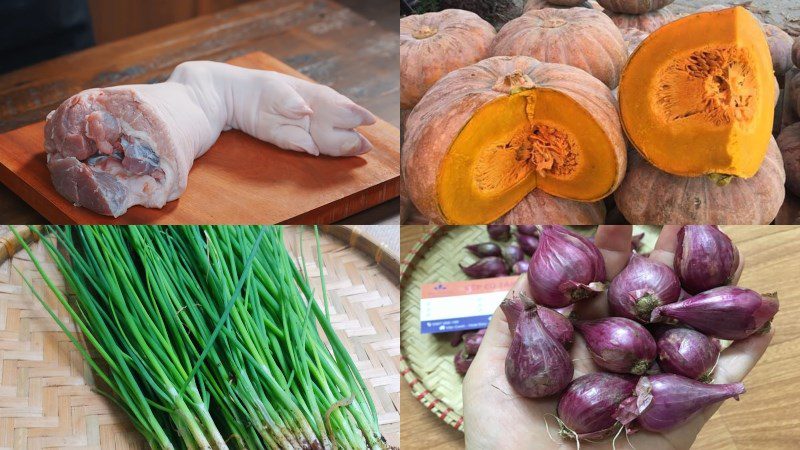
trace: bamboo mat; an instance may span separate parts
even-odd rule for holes
[[[94,383],[91,371],[74,347],[30,292],[12,265],[22,271],[66,323],[71,324],[70,318],[46,287],[32,263],[24,252],[17,252],[12,259],[0,260],[0,450],[69,449],[143,449],[148,447],[124,416],[111,402],[92,390]],[[397,278],[378,264],[374,256],[358,236],[339,238],[322,233],[321,241],[332,323],[365,380],[376,406],[382,433],[390,445],[399,446],[399,290]],[[313,233],[303,234],[303,252],[307,257],[306,266],[315,292],[321,292],[318,265],[307,256],[316,254]],[[34,243],[32,249],[58,287],[65,283],[40,243]],[[299,254],[299,234],[296,228],[286,228],[286,244],[292,254]],[[0,230],[0,238],[9,241],[6,228]]]

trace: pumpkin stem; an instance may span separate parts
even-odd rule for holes
[[[514,94],[524,90],[528,90],[535,87],[533,80],[527,75],[518,70],[503,76],[499,78],[493,87],[493,90],[503,93]]]
[[[412,35],[415,39],[425,39],[433,36],[438,33],[438,29],[432,27],[426,26],[422,26],[413,32]]]
[[[714,173],[707,175],[716,185],[721,187],[727,185],[734,179],[734,175],[725,174]]]

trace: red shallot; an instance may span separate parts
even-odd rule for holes
[[[631,396],[638,381],[633,376],[599,372],[584,375],[574,380],[564,392],[559,401],[557,408],[557,414],[561,424],[561,436],[565,438],[579,439],[600,440],[610,436],[615,432],[619,425],[614,416],[621,402]]]
[[[729,237],[715,226],[709,225],[685,225],[678,233],[678,243],[675,256],[675,268],[678,273],[683,288],[691,294],[696,294],[717,287],[731,283],[739,264],[739,255],[738,250]]]
[[[710,338],[700,332],[685,328],[676,327],[664,331],[657,340],[659,366],[665,372],[679,375],[700,381],[707,382],[711,380],[711,374],[717,362],[721,348],[719,340],[715,338]]]
[[[610,283],[608,294],[609,308],[614,315],[624,317],[642,322],[649,322],[652,310],[658,306],[677,301],[681,292],[681,287],[677,276],[671,268],[664,264],[653,259],[634,254],[627,265]]]
[[[611,372],[641,375],[646,372],[656,357],[657,353],[656,343],[649,331],[640,324],[632,320],[620,317],[609,317],[588,321],[576,321],[575,326],[584,338],[593,360],[600,367]]]

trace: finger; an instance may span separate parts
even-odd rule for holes
[[[677,246],[677,234],[681,227],[678,225],[665,225],[662,229],[660,233],[654,249],[649,257],[663,263],[672,268],[674,268],[674,259]]]
[[[498,348],[508,348],[511,342],[512,335],[508,327],[508,321],[502,309],[498,307],[493,314],[486,332],[480,346],[481,349],[484,345],[489,347]],[[505,297],[510,299],[512,295],[524,295],[529,296],[528,287],[527,276],[524,274],[519,276],[514,286]]]
[[[765,334],[751,336],[746,339],[734,342],[731,346],[724,350],[721,355],[714,373],[714,383],[729,383],[740,382],[746,376],[759,360],[766,350],[774,334],[774,329],[770,329],[770,331]]]
[[[600,250],[605,262],[607,279],[613,279],[626,266],[631,255],[631,248],[632,226],[628,225],[600,225],[595,236],[595,243]]]

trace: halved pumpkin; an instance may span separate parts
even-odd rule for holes
[[[629,138],[642,155],[655,166],[671,174],[686,176],[711,174],[723,181],[733,176],[749,178],[757,172],[765,156],[770,138],[774,111],[775,86],[769,47],[759,22],[743,7],[735,7],[717,11],[694,14],[667,24],[650,34],[633,53],[622,73],[619,94],[622,123]]]
[[[401,162],[404,180],[412,200],[421,212],[436,222],[467,224],[491,223],[512,208],[535,188],[555,196],[585,202],[598,200],[610,194],[623,179],[626,160],[624,142],[611,91],[598,80],[579,69],[559,64],[543,63],[528,57],[494,57],[450,73],[434,85],[408,117]]]

